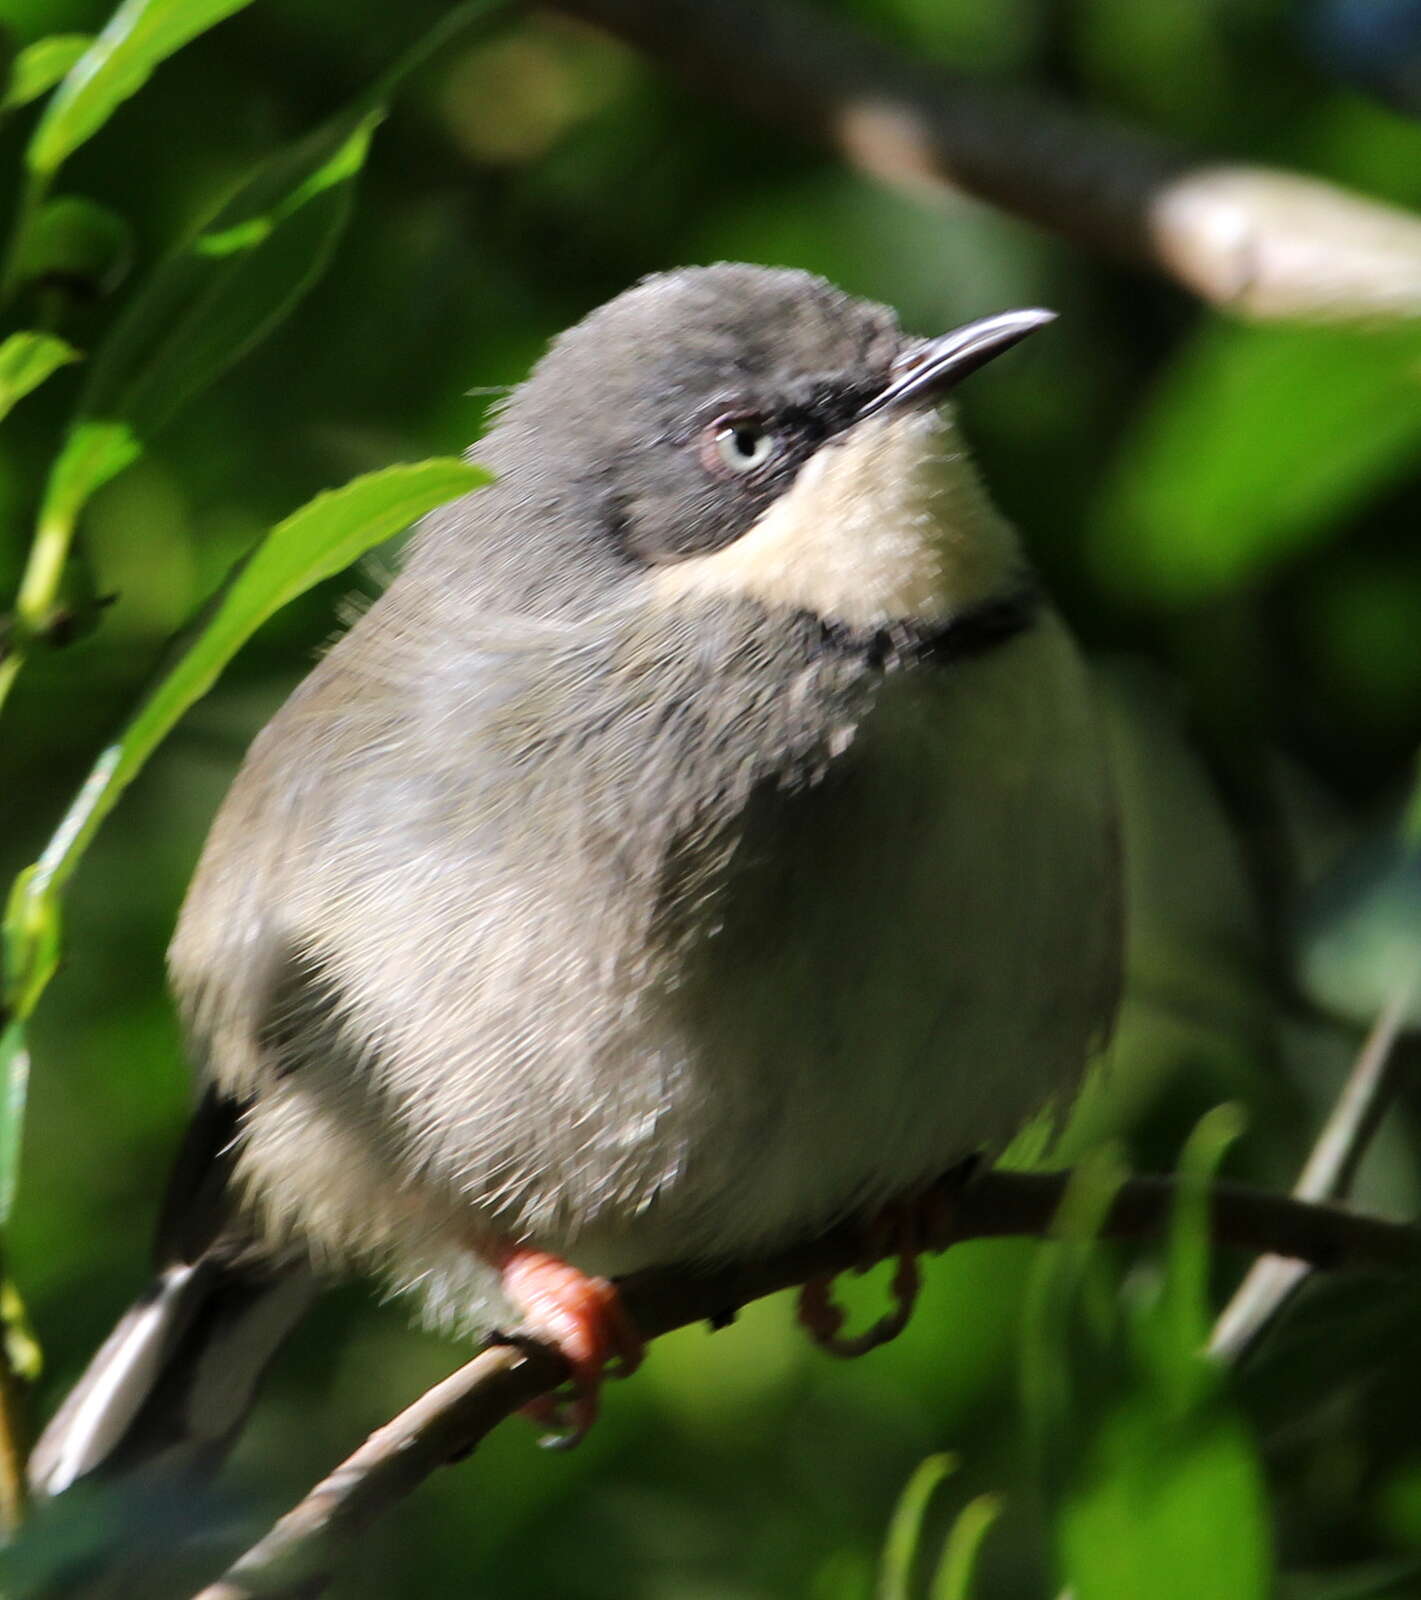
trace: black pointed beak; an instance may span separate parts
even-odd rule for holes
[[[888,410],[936,404],[963,379],[1057,317],[1055,312],[1039,308],[1008,311],[970,323],[916,348],[896,364],[888,386],[861,409],[855,422]]]

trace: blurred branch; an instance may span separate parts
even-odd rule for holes
[[[1350,1191],[1358,1168],[1390,1104],[1396,1082],[1396,1046],[1406,1022],[1417,979],[1400,985],[1373,1025],[1292,1192],[1298,1201],[1321,1202],[1344,1198]],[[1212,1355],[1229,1362],[1239,1361],[1314,1269],[1307,1261],[1285,1258],[1275,1253],[1264,1256],[1254,1263],[1215,1325],[1208,1349]]]
[[[853,165],[891,184],[928,196],[958,189],[1049,228],[1078,243],[1151,266],[1208,301],[1249,317],[1339,320],[1421,316],[1421,218],[1321,181],[1283,170],[1203,160],[1127,125],[1083,114],[1045,95],[978,80],[897,52],[827,9],[782,0],[551,0],[555,7],[614,33],[701,88],[710,99],[836,149]]]
[[[23,1523],[27,1502],[27,1486],[25,1468],[29,1436],[25,1405],[26,1385],[14,1362],[6,1329],[0,1332],[0,1544],[14,1538]]]
[[[467,1455],[499,1422],[567,1377],[563,1359],[548,1348],[530,1344],[489,1347],[379,1430],[280,1521],[196,1600],[309,1600],[325,1587],[351,1538],[440,1467]],[[1216,1242],[1293,1257],[1320,1269],[1368,1268],[1411,1272],[1421,1266],[1421,1229],[1220,1182],[1210,1190],[1211,1231]],[[707,1271],[672,1267],[641,1272],[621,1282],[623,1304],[647,1339],[704,1319],[720,1324],[748,1302],[823,1275],[862,1268],[865,1236],[862,1226],[846,1223],[762,1262]],[[1049,1237],[1071,1174],[990,1171],[962,1187],[960,1173],[943,1180],[943,1198],[951,1210],[945,1244],[1007,1235]],[[1101,1231],[1114,1238],[1159,1235],[1168,1223],[1176,1191],[1172,1178],[1138,1177],[1123,1183]]]

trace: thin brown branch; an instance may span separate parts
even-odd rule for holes
[[[1391,1101],[1395,1084],[1395,1052],[1416,986],[1416,980],[1400,985],[1374,1022],[1292,1192],[1297,1200],[1322,1203],[1347,1197],[1359,1168]],[[1269,1253],[1255,1261],[1215,1324],[1209,1346],[1210,1353],[1226,1362],[1237,1362],[1246,1354],[1314,1269],[1306,1262]]]
[[[484,1351],[374,1434],[201,1595],[197,1600],[308,1600],[322,1591],[352,1537],[441,1466],[467,1455],[503,1418],[562,1381],[567,1372],[559,1356],[540,1347],[496,1346]],[[1421,1266],[1421,1229],[1221,1182],[1211,1190],[1211,1226],[1216,1242],[1289,1256],[1323,1269],[1369,1268],[1411,1272]],[[721,1322],[748,1302],[826,1274],[861,1266],[865,1233],[846,1223],[762,1262],[704,1271],[685,1268],[654,1269],[629,1278],[621,1286],[626,1309],[648,1339],[697,1321]],[[959,1180],[944,1180],[952,1217],[947,1243],[1007,1236],[1049,1237],[1070,1174],[991,1171],[962,1188]],[[1169,1178],[1139,1177],[1122,1185],[1102,1231],[1115,1238],[1156,1237],[1168,1222],[1176,1187]]]
[[[1152,266],[1207,300],[1244,315],[1263,318],[1351,319],[1421,316],[1421,218],[1301,174],[1201,157],[1124,124],[1087,115],[1042,94],[979,80],[900,54],[830,10],[790,0],[552,0],[556,8],[604,28],[686,79],[715,102],[828,146],[874,177],[921,194],[968,193],[1082,244]]]

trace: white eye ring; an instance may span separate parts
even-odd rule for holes
[[[756,423],[747,421],[724,423],[717,427],[714,437],[714,449],[720,464],[734,474],[748,474],[764,466],[778,453],[780,442],[777,435]]]

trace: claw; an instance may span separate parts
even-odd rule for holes
[[[590,1277],[552,1254],[522,1247],[508,1247],[494,1258],[501,1272],[506,1295],[524,1314],[524,1333],[558,1351],[571,1369],[572,1396],[544,1395],[521,1410],[549,1430],[540,1442],[546,1449],[572,1449],[585,1436],[598,1416],[601,1385],[607,1377],[630,1375],[644,1358],[644,1342],[623,1307],[616,1285],[606,1278]]]
[[[847,1359],[861,1356],[897,1337],[909,1323],[922,1284],[917,1259],[924,1250],[940,1250],[953,1241],[954,1194],[938,1183],[919,1196],[884,1207],[863,1229],[863,1252],[857,1271],[863,1273],[891,1250],[899,1258],[891,1284],[894,1306],[872,1326],[858,1335],[844,1336],[845,1313],[832,1297],[833,1275],[811,1278],[800,1291],[797,1316],[815,1343],[830,1354]],[[976,1166],[964,1164],[963,1182]]]
[[[886,1229],[897,1237],[898,1262],[891,1285],[895,1305],[864,1332],[851,1336],[842,1335],[845,1313],[832,1297],[833,1276],[822,1276],[809,1280],[801,1290],[798,1305],[798,1318],[816,1344],[830,1354],[843,1359],[857,1358],[897,1337],[909,1323],[920,1290],[921,1278],[917,1263],[918,1247],[916,1223],[911,1206],[899,1205],[887,1208],[865,1231],[865,1257],[858,1270],[865,1271],[883,1252],[873,1246]]]

